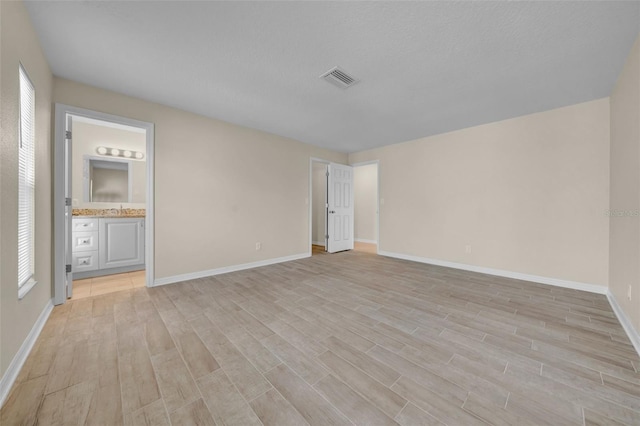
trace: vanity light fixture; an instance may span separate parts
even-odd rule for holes
[[[95,148],[98,154],[106,156],[128,158],[134,158],[140,160],[144,159],[144,153],[136,151],[126,150],[122,150],[120,149],[101,146]]]

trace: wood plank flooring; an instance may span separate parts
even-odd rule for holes
[[[74,424],[109,425],[390,425],[546,424],[555,425],[640,424],[640,360],[604,296],[509,279],[408,262],[356,251],[349,251],[154,288],[138,288],[76,300],[55,308],[0,413],[0,425],[51,425]]]

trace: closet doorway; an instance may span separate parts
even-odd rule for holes
[[[377,254],[379,245],[379,164],[377,160],[372,162],[360,163],[352,164],[354,172],[354,250]]]

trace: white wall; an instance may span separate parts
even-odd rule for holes
[[[325,246],[326,218],[326,187],[327,177],[326,179],[327,164],[313,161],[312,166],[312,190],[313,194],[312,229],[312,243]]]
[[[371,164],[367,165],[354,167],[354,237],[356,241],[372,242],[377,241],[376,229],[377,213],[377,197],[378,175],[378,168],[377,164]]]
[[[51,219],[52,215],[51,202],[52,151],[51,144],[51,109],[53,78],[22,2],[1,2],[0,25],[0,74],[1,110],[0,201],[0,256],[1,260],[0,283],[0,377],[4,374],[51,297],[52,282],[51,278],[52,236]],[[35,204],[35,279],[38,283],[22,300],[18,300],[17,255],[18,177],[19,62],[23,65],[35,88],[36,102],[35,155],[35,177],[36,181]]]
[[[146,160],[131,160],[133,186],[132,203],[111,203],[85,202],[83,198],[83,164],[85,155],[98,156],[96,149],[101,146],[137,151],[146,154],[146,134],[142,132],[137,132],[111,127],[102,126],[78,120],[73,120],[72,179],[73,208],[92,208],[96,209],[111,208],[118,208],[122,204],[124,208],[145,208],[146,196]]]
[[[243,127],[63,79],[55,78],[54,102],[155,123],[155,278],[159,279],[259,261],[309,253],[309,158],[315,157],[346,164],[347,155],[333,152],[279,136]],[[255,251],[255,242],[261,242],[262,250]]]
[[[605,213],[609,206],[609,98],[479,126],[349,155],[350,163],[379,160],[380,186],[380,250],[390,252],[596,285],[606,287],[608,283],[609,220]],[[465,251],[467,245],[471,245],[471,254]]]
[[[610,220],[610,289],[616,300],[630,320],[638,333],[640,333],[640,219],[638,215],[640,211],[640,37],[636,40],[611,96],[611,209],[613,214]],[[631,300],[626,296],[631,285]]]

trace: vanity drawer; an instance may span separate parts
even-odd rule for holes
[[[99,267],[99,261],[98,250],[94,251],[90,251],[74,253],[72,255],[72,272],[80,272],[97,270]]]
[[[99,231],[93,232],[72,232],[72,253],[78,252],[98,250],[99,246]]]
[[[72,232],[82,232],[99,231],[99,218],[78,218],[74,217],[72,220]]]

